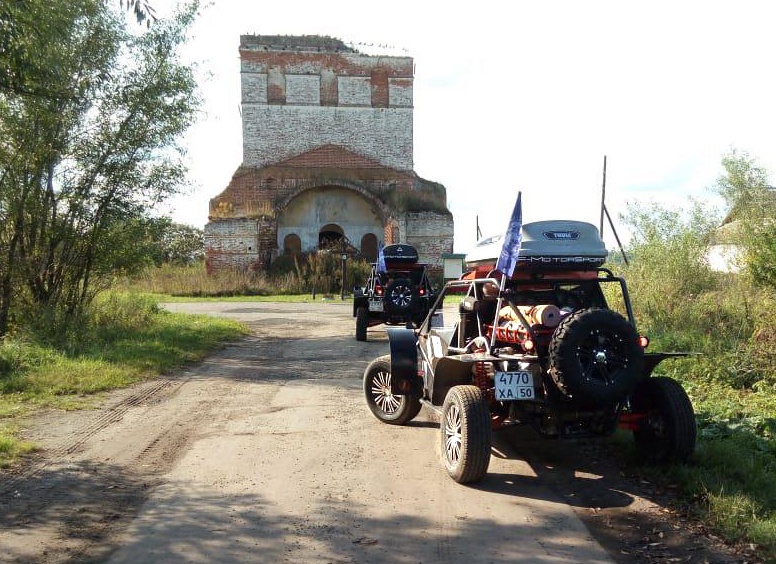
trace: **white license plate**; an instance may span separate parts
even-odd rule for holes
[[[383,310],[383,305],[382,301],[370,301],[369,304],[369,311],[376,312],[382,312]]]
[[[534,395],[533,376],[531,372],[523,371],[499,372],[495,372],[495,399],[498,401],[506,401],[529,400],[534,399]]]

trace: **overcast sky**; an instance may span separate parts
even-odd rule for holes
[[[627,203],[656,202],[672,207],[685,205],[689,197],[708,200],[710,206],[722,205],[710,190],[722,172],[720,160],[732,148],[747,152],[769,171],[776,172],[776,97],[773,90],[775,5],[766,1],[705,2],[551,1],[488,1],[458,3],[424,0],[383,2],[286,0],[282,2],[216,0],[204,7],[184,56],[196,64],[205,103],[203,116],[187,137],[193,191],[173,202],[172,219],[202,228],[207,221],[208,202],[225,188],[243,158],[240,110],[239,35],[326,35],[338,38],[367,54],[394,54],[414,57],[414,165],[418,176],[444,184],[455,223],[455,252],[466,252],[475,241],[477,216],[484,235],[504,230],[518,190],[523,191],[523,221],[569,218],[599,224],[603,160],[607,156],[607,207],[622,237],[628,235],[619,218]],[[161,16],[168,0],[152,0]],[[607,224],[607,243],[615,245]]]

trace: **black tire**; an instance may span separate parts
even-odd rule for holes
[[[368,313],[367,309],[363,307],[359,307],[356,311],[356,341],[367,341]]]
[[[417,297],[413,291],[413,284],[409,279],[399,278],[390,282],[386,288],[386,299],[385,303],[386,311],[393,314],[403,314],[413,310],[417,301]]]
[[[638,429],[634,431],[634,437],[638,452],[645,461],[660,463],[673,462],[686,462],[695,450],[697,430],[693,407],[690,400],[682,386],[676,381],[667,377],[652,377],[645,380],[636,387],[632,395],[631,405],[635,414],[646,414],[645,418],[640,421]]]
[[[450,388],[443,404],[440,430],[442,454],[446,470],[452,479],[459,483],[469,483],[481,480],[487,472],[491,454],[491,419],[487,400],[485,395],[479,387],[468,385],[461,385]]]
[[[382,422],[395,425],[403,425],[412,420],[420,411],[422,406],[418,398],[405,395],[392,395],[391,390],[391,368],[390,355],[384,355],[373,360],[365,370],[363,380],[363,388],[368,406],[373,414]]]
[[[549,346],[549,373],[558,389],[567,396],[601,405],[610,404],[624,399],[643,375],[644,353],[638,342],[638,336],[634,328],[623,316],[612,310],[592,308],[573,312],[561,321],[554,333]]]

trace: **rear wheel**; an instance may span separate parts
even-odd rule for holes
[[[479,481],[485,476],[489,465],[491,450],[491,423],[487,399],[479,387],[468,385],[462,385],[451,388],[446,397],[442,408],[441,429],[441,448],[447,473],[458,483],[467,483]]]
[[[419,399],[408,395],[394,395],[391,391],[391,368],[390,355],[385,355],[377,358],[370,363],[365,371],[363,379],[363,387],[367,403],[373,414],[382,422],[397,425],[402,425],[413,419],[419,413],[421,406]]]
[[[363,307],[359,307],[356,311],[356,341],[367,341],[368,314],[367,309]]]
[[[685,462],[693,452],[695,447],[697,431],[692,404],[684,389],[677,381],[667,377],[651,377],[639,384],[634,391],[632,397],[632,406],[635,414],[644,414],[644,418],[640,422],[638,429],[634,431],[634,438],[640,455],[646,460],[652,462]]]

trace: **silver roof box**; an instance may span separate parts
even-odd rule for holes
[[[570,220],[550,220],[523,224],[522,229],[522,241],[516,270],[533,270],[546,268],[579,270],[597,268],[605,262],[608,252],[597,228],[589,223]],[[495,266],[503,244],[503,234],[481,239],[466,256],[465,261],[467,266],[471,268],[482,266]]]

